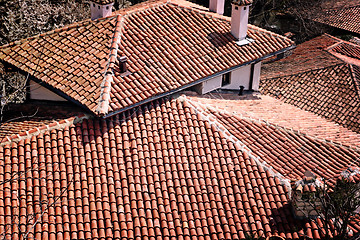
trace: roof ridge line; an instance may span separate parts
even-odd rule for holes
[[[359,84],[357,80],[356,82],[357,76],[356,78],[355,72],[353,66],[355,64],[348,64],[349,66],[350,71],[353,83],[355,87],[355,91],[356,91],[359,98],[360,98],[360,84]],[[357,65],[354,66],[358,67]]]
[[[109,59],[104,72],[104,79],[100,85],[101,91],[97,108],[95,111],[100,115],[103,116],[107,114],[108,112],[110,97],[111,86],[113,79],[114,73],[113,75],[113,70],[115,63],[121,38],[124,21],[127,15],[121,16],[123,15],[118,14],[117,17],[114,34],[112,38],[112,41],[110,46]]]
[[[264,80],[275,79],[287,77],[292,76],[296,76],[301,74],[308,73],[314,71],[316,71],[328,68],[335,67],[343,65],[347,65],[350,63],[345,62],[341,59],[338,58],[339,60],[343,62],[344,63],[338,63],[334,64],[324,67],[320,67],[303,71],[299,71],[292,74],[276,76],[277,77],[273,77],[262,79]],[[328,54],[330,54],[335,57],[334,55],[328,52]]]
[[[263,123],[269,126],[286,131],[287,132],[293,133],[312,138],[312,139],[324,142],[330,144],[332,144],[338,147],[342,147],[359,152],[360,152],[360,148],[356,146],[348,145],[346,145],[336,142],[308,134],[303,132],[299,130],[294,130],[293,128],[289,128],[282,126],[278,124],[272,123],[267,120],[263,119],[258,119],[250,117],[244,116],[241,112],[233,111],[235,112],[230,112],[224,109],[219,108],[207,105],[206,106],[207,108],[211,110],[212,109],[234,116],[241,119],[248,120],[258,123]],[[352,132],[354,132],[352,130],[345,128],[348,130]],[[236,115],[233,113],[237,113]],[[333,123],[336,124],[338,123]]]
[[[215,126],[218,131],[223,134],[226,139],[230,141],[239,146],[242,152],[247,154],[249,158],[252,158],[257,164],[257,165],[262,167],[266,171],[268,171],[271,176],[276,177],[280,180],[280,183],[288,188],[288,193],[290,197],[291,193],[291,187],[290,180],[277,171],[265,161],[261,161],[260,157],[253,155],[252,151],[241,141],[232,134],[229,131],[224,125],[217,121],[217,117],[210,113],[205,113],[205,111],[198,107],[199,103],[197,103],[183,95],[178,98],[180,101],[187,101],[202,118],[204,120],[209,122],[209,124]],[[212,108],[212,106],[205,105],[207,106],[205,107]]]
[[[85,119],[89,119],[93,116],[92,115],[83,113],[78,115],[64,119],[58,121],[56,120],[48,124],[44,124],[44,125],[27,130],[19,133],[4,137],[0,142],[0,147],[7,145],[11,143],[16,143],[34,136],[36,136],[47,131],[50,131],[55,129],[60,130],[58,129],[63,129],[67,126],[81,122]]]
[[[14,45],[18,45],[30,40],[30,41],[38,38],[47,36],[52,34],[57,33],[68,30],[73,29],[79,27],[85,26],[87,22],[88,23],[91,23],[90,24],[94,22],[94,20],[88,19],[83,19],[85,20],[75,22],[64,26],[59,28],[58,28],[42,33],[27,37],[27,38],[22,39],[14,41],[11,42],[4,45],[0,46],[0,50],[6,48],[6,47],[10,47]],[[115,17],[116,16],[113,16],[109,17],[100,19],[100,21],[113,17]]]
[[[336,7],[330,8],[324,11],[326,12],[337,11],[341,11],[347,9],[360,7],[360,4],[357,5],[347,6],[346,5],[341,7],[337,7],[336,9]]]

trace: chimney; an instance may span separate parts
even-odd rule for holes
[[[127,61],[127,57],[125,56],[120,56],[119,58],[118,56],[119,67],[120,73],[124,73],[127,72],[127,65],[126,67]]]
[[[209,10],[211,11],[222,15],[224,12],[224,10],[225,0],[210,0],[209,5]]]
[[[303,179],[296,182],[292,183],[292,193],[291,200],[294,214],[297,219],[313,218],[318,216],[322,206],[321,202],[318,195],[323,191],[317,191],[325,186],[321,180],[317,178],[311,171],[306,171]]]
[[[112,15],[112,7],[114,3],[114,0],[90,0],[91,18],[93,20],[94,20]]]
[[[246,39],[245,38],[247,34],[247,29],[249,13],[249,8],[252,3],[252,0],[233,0],[232,2],[232,6],[231,27],[231,32],[234,37],[240,41],[244,39]]]

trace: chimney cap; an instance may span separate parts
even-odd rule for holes
[[[107,5],[115,2],[113,1],[115,0],[90,0],[91,2],[96,3],[100,5]]]
[[[244,6],[251,5],[253,2],[253,0],[233,0],[232,3],[232,4],[240,6]]]

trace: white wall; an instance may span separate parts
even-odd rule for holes
[[[36,100],[40,100],[59,101],[67,101],[67,100],[58,95],[51,91],[45,88],[37,83],[33,81],[30,81],[30,99]]]
[[[231,23],[231,32],[233,36],[237,39],[241,40],[245,38],[247,34],[247,30],[249,11],[249,6],[238,6],[234,4],[232,4]]]
[[[105,5],[100,5],[96,3],[92,2],[90,2],[91,15],[91,19],[94,20],[100,18],[106,17],[111,15],[112,13],[112,7],[113,3],[112,3]]]
[[[259,62],[254,65],[253,82],[252,89],[255,91],[259,91],[260,76],[261,72],[261,62]]]
[[[239,86],[243,86],[245,87],[244,90],[248,90],[249,89],[250,75],[251,69],[251,65],[247,65],[235,70],[231,73],[230,80],[230,84],[223,87],[221,88],[224,89],[235,90],[239,90]]]
[[[204,94],[216,89],[221,88],[222,76],[217,76],[201,83],[196,86],[195,85],[195,90],[200,94]]]

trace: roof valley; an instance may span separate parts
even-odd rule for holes
[[[186,102],[193,108],[203,121],[207,121],[211,125],[215,127],[219,133],[223,135],[225,139],[226,139],[234,143],[234,145],[238,145],[243,153],[247,154],[249,158],[254,160],[258,166],[262,167],[264,170],[269,172],[271,176],[276,177],[280,180],[280,183],[286,187],[288,191],[289,198],[291,194],[291,189],[290,180],[277,171],[265,161],[261,161],[260,157],[254,155],[249,147],[232,134],[229,131],[226,127],[217,120],[217,117],[210,113],[206,113],[199,105],[199,104],[183,96],[180,96],[179,99]],[[209,105],[207,108],[211,108]]]

